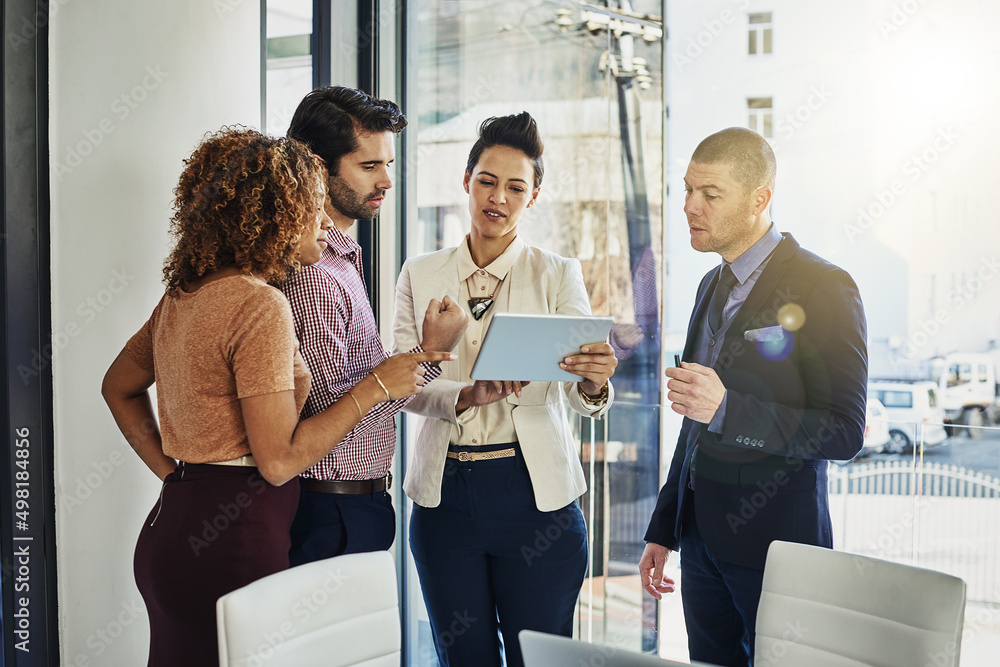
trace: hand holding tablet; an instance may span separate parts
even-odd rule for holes
[[[579,388],[592,399],[603,398],[606,394],[602,391],[618,364],[615,352],[611,345],[605,342],[589,343],[581,347],[580,351],[565,358],[560,364],[561,368],[573,374],[578,376]]]

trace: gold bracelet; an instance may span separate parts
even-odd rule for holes
[[[580,392],[582,397],[585,402],[591,405],[601,405],[606,401],[609,395],[609,383],[606,379],[606,381],[599,391],[598,395],[594,396],[588,394],[582,390],[582,385],[580,388]]]
[[[385,399],[387,402],[392,400],[390,394],[388,390],[377,374],[373,370],[370,374],[374,377],[385,393],[386,398]]]
[[[355,403],[359,414],[359,418],[362,419],[364,418],[364,414],[361,409],[360,404],[356,397],[349,390],[345,395],[350,396]]]

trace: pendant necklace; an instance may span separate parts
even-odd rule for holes
[[[475,297],[468,300],[470,311],[473,317],[476,321],[480,320],[494,303],[494,297],[498,292],[506,276],[497,283],[497,285],[488,297]]]

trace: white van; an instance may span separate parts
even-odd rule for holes
[[[910,450],[915,443],[922,443],[924,447],[940,444],[948,437],[944,427],[945,413],[938,400],[937,385],[929,381],[900,381],[878,380],[869,382],[868,397],[878,399],[886,408],[889,424],[890,441],[884,447],[885,453],[902,453]]]
[[[865,431],[864,435],[863,448],[858,456],[863,456],[873,453],[880,453],[885,451],[886,446],[890,444],[891,440],[889,429],[888,413],[882,403],[870,393],[867,399]]]

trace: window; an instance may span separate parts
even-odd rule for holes
[[[772,15],[769,11],[764,13],[749,13],[748,53],[751,55],[768,54],[772,53],[772,35],[773,31],[772,20]]]
[[[949,371],[948,386],[951,387],[967,384],[972,381],[972,364],[964,363],[952,365]]]
[[[756,131],[766,138],[771,138],[773,135],[772,129],[773,123],[773,106],[771,97],[764,98],[747,98],[748,110],[748,125],[749,129]]]
[[[913,408],[913,394],[909,391],[877,391],[877,396],[886,408]]]
[[[425,0],[409,18],[411,29],[405,61],[411,97],[408,107],[407,154],[396,158],[407,163],[407,204],[406,255],[411,256],[462,243],[469,226],[468,197],[462,187],[463,169],[479,125],[486,117],[528,110],[537,121],[545,146],[545,185],[537,202],[525,215],[518,234],[529,244],[580,260],[593,311],[616,317],[612,338],[621,350],[614,381],[617,395],[612,415],[598,423],[575,415],[571,420],[590,491],[580,499],[592,541],[590,568],[577,612],[576,634],[582,639],[635,651],[657,649],[657,607],[638,585],[635,569],[644,547],[642,537],[659,489],[660,453],[661,312],[662,176],[663,99],[662,40],[657,38],[659,1],[636,0],[633,17],[600,8],[571,9],[535,0],[514,0],[508,3],[458,3],[451,0]],[[407,649],[411,667],[436,664],[430,630],[415,570],[409,561],[406,600]],[[415,442],[417,419],[407,419],[403,449]]]
[[[276,135],[283,135],[289,126],[292,115],[302,97],[313,88],[313,71],[311,45],[313,14],[311,0],[268,0],[266,10],[266,70],[264,131]]]
[[[928,567],[962,577],[970,590],[966,619],[1000,604],[1000,497],[973,484],[981,473],[994,487],[1000,476],[1000,457],[972,458],[970,451],[1000,437],[983,419],[990,415],[966,412],[960,423],[954,409],[969,401],[984,375],[989,390],[996,381],[993,364],[954,365],[959,353],[999,350],[994,278],[988,285],[977,272],[1000,241],[1000,230],[979,193],[991,191],[989,169],[974,166],[998,144],[986,117],[963,116],[964,137],[977,136],[977,141],[953,141],[943,120],[962,95],[928,91],[927,81],[968,83],[949,72],[975,73],[983,68],[975,50],[990,41],[989,28],[1000,19],[999,3],[965,3],[980,9],[975,26],[919,36],[910,32],[912,21],[897,30],[887,9],[871,17],[884,29],[873,39],[871,21],[858,21],[857,7],[828,2],[821,17],[814,12],[786,13],[777,2],[741,3],[734,20],[730,57],[715,52],[725,34],[711,31],[704,3],[670,2],[668,34],[678,38],[670,49],[696,57],[697,67],[673,58],[668,95],[670,133],[667,160],[670,187],[665,208],[672,217],[684,206],[678,177],[705,132],[739,123],[739,101],[748,98],[743,125],[769,136],[776,154],[780,184],[772,210],[776,225],[800,225],[787,215],[822,198],[822,220],[809,225],[803,245],[851,274],[862,296],[868,320],[869,395],[882,399],[889,411],[889,442],[880,453],[829,467],[833,541],[836,549]],[[698,265],[689,260],[689,243],[667,245],[669,303],[690,302],[684,284],[710,267],[706,256]],[[968,620],[962,664],[994,664],[995,655],[971,657],[985,635]],[[921,4],[920,21],[945,25],[956,4]],[[837,66],[848,43],[852,62],[863,62],[873,76],[858,76]],[[845,174],[855,196],[845,198],[830,184],[831,174]],[[690,317],[686,309],[671,307],[667,330]],[[875,94],[877,113],[869,105],[831,104],[836,100],[864,99]],[[776,17],[786,41],[775,45]],[[926,377],[935,376],[936,392],[927,392]],[[943,426],[946,408],[956,422]],[[930,501],[933,511],[912,510]],[[872,77],[888,81],[872,89]],[[794,75],[801,70],[819,78]],[[988,641],[998,641],[995,627]]]

